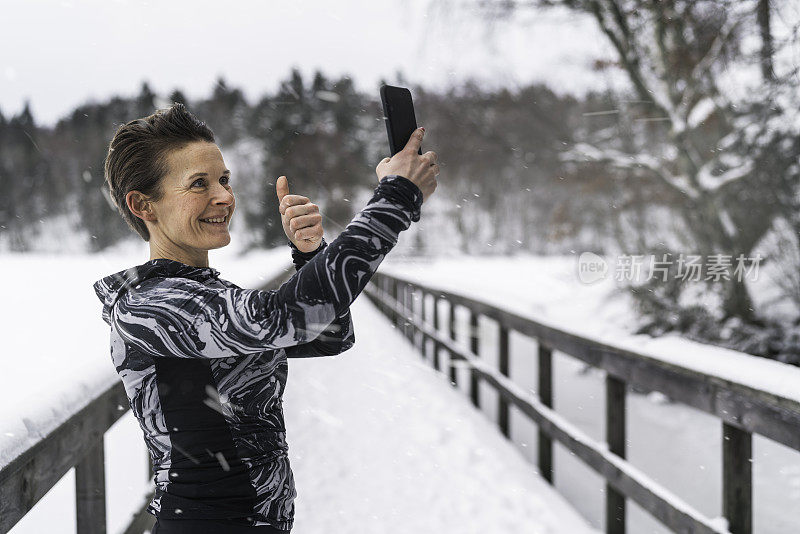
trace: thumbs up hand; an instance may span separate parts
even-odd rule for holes
[[[281,215],[283,229],[289,240],[302,252],[312,252],[318,248],[321,243],[323,235],[322,218],[318,206],[310,202],[309,198],[299,195],[289,194],[288,181],[285,176],[280,176],[276,182],[276,191],[279,201],[279,211]]]

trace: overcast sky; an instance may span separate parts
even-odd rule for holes
[[[525,85],[534,80],[548,81],[558,92],[582,92],[588,87],[600,88],[612,82],[588,69],[593,59],[610,55],[609,47],[589,19],[560,11],[520,13],[513,22],[497,24],[493,38],[486,35],[486,23],[456,0],[404,0],[212,1],[198,0],[154,1],[130,0],[64,1],[4,0],[0,28],[0,109],[7,118],[20,111],[28,98],[37,123],[51,125],[86,100],[137,94],[144,80],[162,97],[178,87],[191,99],[208,96],[217,77],[223,75],[230,86],[240,87],[251,104],[264,93],[272,93],[295,65],[307,78],[318,68],[331,78],[349,73],[361,91],[376,93],[381,77],[393,84],[400,69],[408,81],[438,90],[473,77],[492,87]]]

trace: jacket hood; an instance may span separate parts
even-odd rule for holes
[[[204,282],[210,279],[219,277],[219,271],[213,268],[192,266],[170,259],[160,258],[151,260],[143,264],[132,267],[107,276],[97,281],[93,285],[96,294],[103,304],[102,317],[106,323],[111,324],[110,312],[115,303],[129,288],[138,284],[147,279],[157,277],[180,277],[189,278],[200,282]]]

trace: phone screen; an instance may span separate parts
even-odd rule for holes
[[[402,150],[410,139],[411,135],[417,128],[412,99],[409,89],[395,86],[383,85],[380,90],[385,122],[386,124],[391,156]],[[418,154],[422,154],[420,146]]]

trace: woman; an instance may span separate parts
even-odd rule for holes
[[[155,493],[147,511],[157,517],[154,534],[186,533],[289,532],[293,524],[295,488],[287,453],[286,432],[281,404],[287,376],[287,358],[333,356],[350,348],[355,342],[349,307],[396,242],[400,232],[419,220],[421,204],[435,191],[438,169],[436,153],[417,154],[424,132],[417,130],[401,153],[381,161],[375,170],[380,181],[371,200],[336,239],[326,244],[317,207],[306,197],[289,194],[285,176],[276,183],[280,214],[297,272],[277,290],[244,289],[219,277],[219,271],[208,266],[208,251],[229,244],[228,224],[236,208],[230,176],[211,130],[177,102],[172,107],[120,126],[111,142],[105,164],[105,176],[112,197],[122,217],[150,246],[150,261],[97,280],[93,287],[103,304],[102,318],[111,326],[111,357],[126,389],[132,411],[137,417],[153,462]]]

